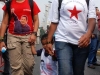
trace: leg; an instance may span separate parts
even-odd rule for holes
[[[25,41],[29,38],[26,37],[22,40],[24,41],[22,45],[22,48],[23,52],[22,50],[23,56],[23,65],[24,71],[24,75],[32,75],[33,73],[34,64],[35,62],[34,61],[34,57],[31,50],[31,47],[28,42]]]
[[[4,70],[3,75],[10,75],[10,64],[9,60],[8,51],[4,52],[6,53],[2,53],[2,56],[4,60]]]
[[[89,53],[88,58],[88,66],[96,62],[96,57],[97,49],[97,45],[98,41],[96,36],[95,38],[92,38],[91,41]]]
[[[95,56],[93,60],[93,64],[97,63],[97,57],[96,59],[97,52],[99,45],[99,41],[97,37],[97,43],[95,51]]]
[[[22,57],[21,49],[22,51],[21,46],[21,44],[19,40],[21,39],[15,37],[12,35],[8,35],[8,39],[10,40],[7,40],[7,44],[9,55],[10,64],[11,68],[11,75],[24,75],[23,71],[22,60],[23,62]]]
[[[84,75],[84,68],[86,60],[88,56],[89,50],[89,46],[85,48],[78,48],[78,46],[74,47],[73,48],[74,52],[73,59],[73,67],[74,75]]]
[[[73,75],[73,71],[72,62],[73,52],[70,46],[68,46],[70,45],[64,42],[60,42],[56,41],[55,44],[56,51],[58,63],[58,74],[61,75]]]
[[[97,61],[97,58],[96,57],[99,44],[98,38],[97,40],[97,44],[95,56],[93,60],[93,65],[98,66],[100,66],[100,65]]]

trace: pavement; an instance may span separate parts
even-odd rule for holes
[[[94,66],[97,68],[93,69],[87,67],[87,62],[86,60],[85,69],[85,74],[83,75],[100,75],[100,66]],[[99,64],[100,62],[100,56],[97,56],[97,60]]]
[[[83,75],[100,75],[100,66],[96,66],[96,67],[97,68],[93,69],[87,67],[87,62],[86,60],[85,70],[85,74]],[[33,75],[40,75],[40,67],[39,69],[40,61],[40,57],[35,56],[35,59],[36,63],[34,67]],[[100,63],[100,53],[99,55],[100,50],[98,50],[97,57],[98,63]],[[36,48],[37,50],[41,48],[42,48],[41,44],[37,45]],[[3,69],[3,68],[2,67],[2,69]],[[1,75],[1,74],[0,73],[0,75]]]

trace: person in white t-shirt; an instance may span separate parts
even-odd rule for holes
[[[84,75],[84,68],[85,62],[88,56],[89,51],[89,47],[91,36],[95,26],[95,22],[96,14],[95,9],[94,0],[89,0],[89,6],[87,6],[86,0],[62,0],[60,11],[60,16],[58,16],[58,4],[59,6],[58,0],[53,0],[51,7],[50,12],[49,18],[51,22],[50,28],[47,41],[48,45],[47,44],[47,49],[49,52],[49,54],[53,55],[51,40],[54,33],[55,33],[55,51],[57,56],[58,64],[58,75]],[[88,16],[88,25],[87,22],[87,14]]]
[[[37,56],[41,56],[40,70],[40,75],[58,75],[57,68],[57,62],[56,55],[52,56],[51,56],[46,52],[47,38],[47,34],[45,34],[41,37],[41,41],[43,48],[39,50],[38,49],[36,54]],[[53,45],[53,41],[52,39],[52,43]],[[53,50],[55,50],[54,47]]]
[[[4,53],[2,53],[2,56],[4,60],[4,69],[2,75],[10,75],[10,62],[9,61],[8,51],[5,52]],[[5,12],[2,10],[2,7],[4,6],[5,3],[4,2],[5,0],[0,0],[0,30],[1,30],[1,23],[2,23],[2,19],[3,19],[3,13]],[[5,37],[5,42],[6,42],[6,37]],[[6,36],[6,35],[5,35]]]
[[[94,69],[95,69],[95,66],[100,66],[100,65],[97,61],[97,57],[96,56],[99,44],[99,40],[98,35],[99,31],[99,27],[97,21],[98,23],[98,16],[100,13],[98,7],[95,7],[96,11],[96,17],[97,15],[96,22],[96,23],[94,31],[92,34],[91,40],[89,53],[88,58],[88,63],[87,64],[89,68]]]

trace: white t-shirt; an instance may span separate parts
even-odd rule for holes
[[[60,12],[60,19],[59,21],[58,18],[58,0],[53,0],[50,11],[49,19],[51,22],[58,23],[58,20],[59,22],[59,23],[56,30],[55,35],[55,40],[57,41],[61,41],[70,43],[75,44],[77,45],[78,43],[78,41],[82,35],[86,33],[87,29],[87,25],[86,21],[87,19],[87,15],[88,13],[88,18],[96,18],[96,13],[95,9],[94,0],[90,0],[89,3],[89,12],[88,10],[86,0],[63,0],[61,5]]]
[[[2,9],[2,7],[3,7],[5,3],[1,1],[0,2],[0,25],[1,27],[1,23],[3,18],[3,13],[4,13]]]
[[[57,61],[53,61],[51,56],[50,55],[46,57],[44,54],[45,52],[44,48],[42,51],[41,57],[40,70],[41,71],[40,75],[58,75],[57,72]]]

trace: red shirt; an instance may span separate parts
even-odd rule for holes
[[[98,15],[98,20],[97,18],[98,24],[98,30],[100,30],[100,12]]]
[[[19,3],[15,1],[17,0],[12,0],[11,5],[11,12],[13,13],[11,13],[13,17],[11,18],[9,26],[9,33],[14,34],[20,34],[29,33],[33,31],[33,28],[34,26],[32,22],[33,20],[32,19],[30,6],[28,0],[23,1],[25,2]],[[34,6],[33,10],[33,14],[36,15],[40,12],[40,11],[36,3],[34,1],[33,4],[34,5],[33,8]],[[6,10],[6,6],[5,7],[4,5],[3,10]]]

